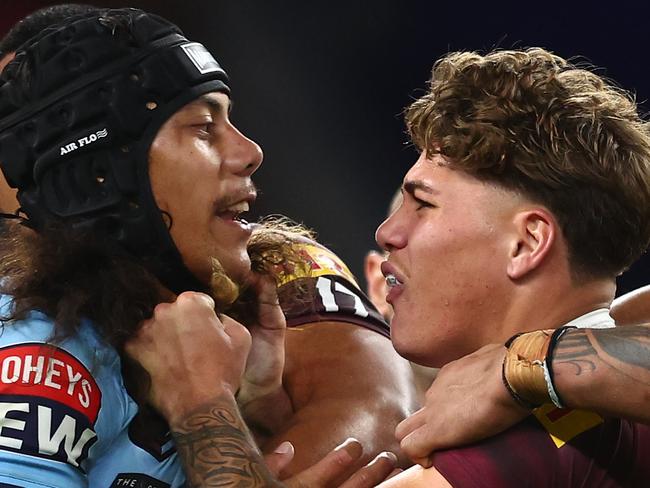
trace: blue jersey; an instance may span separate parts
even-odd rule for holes
[[[114,349],[101,340],[91,323],[83,322],[75,335],[62,341],[52,341],[54,330],[52,320],[35,311],[28,319],[4,324],[0,338],[0,487],[59,487],[63,488],[86,487],[181,487],[185,481],[180,462],[168,436],[154,436],[146,429],[138,428],[138,407],[126,391],[121,374],[120,358]],[[0,296],[0,313],[5,314],[10,300]]]

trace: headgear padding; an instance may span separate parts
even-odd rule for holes
[[[158,16],[134,9],[98,10],[47,29],[23,46],[2,74],[0,90],[0,164],[9,184],[18,189],[19,202],[32,227],[39,231],[55,220],[77,229],[88,229],[118,243],[120,247],[141,260],[173,291],[204,288],[183,264],[152,194],[148,173],[148,152],[153,139],[164,122],[180,108],[202,94],[217,91],[229,93],[226,74],[202,44],[189,42],[175,25]]]

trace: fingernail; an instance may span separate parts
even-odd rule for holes
[[[337,451],[343,449],[352,443],[356,442],[360,442],[354,438],[350,437],[351,438],[348,438],[343,442],[337,446],[334,450]]]
[[[397,464],[397,457],[394,453],[387,451],[386,451],[377,455],[370,464],[370,465],[374,464],[380,460],[382,458],[388,459],[391,463],[393,466]]]
[[[398,460],[398,459],[395,453],[388,451],[387,451],[380,453],[379,457],[385,457],[392,461],[394,463],[392,464],[397,464]]]
[[[294,452],[294,448],[290,441],[285,441],[279,445],[275,448],[274,453],[279,454],[288,454]]]
[[[363,452],[363,448],[358,440],[354,438],[349,438],[335,448],[334,451],[339,452],[344,456],[347,462],[351,462],[359,458]]]

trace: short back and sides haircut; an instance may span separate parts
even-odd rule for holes
[[[574,279],[612,277],[627,269],[646,249],[650,241],[650,139],[649,124],[639,116],[633,96],[599,76],[541,48],[519,51],[497,51],[482,55],[472,52],[451,53],[435,63],[427,92],[406,110],[407,127],[413,143],[428,154],[441,153],[450,167],[522,194],[550,210],[558,222],[568,247],[570,263]]]

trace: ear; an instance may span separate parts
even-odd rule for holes
[[[385,280],[380,268],[381,264],[385,259],[382,255],[375,251],[369,251],[365,257],[364,262],[364,272],[367,284],[367,292],[370,300],[384,317],[389,320],[392,315],[392,310],[390,306],[386,301],[387,287]]]
[[[17,200],[17,190],[10,187],[6,181],[2,172],[0,170],[0,212],[9,213],[16,213],[17,209],[19,208],[19,204]]]
[[[558,238],[559,227],[551,213],[542,208],[533,208],[517,213],[514,220],[515,230],[515,240],[512,244],[507,270],[508,276],[512,279],[520,279],[540,266],[549,255]]]
[[[10,52],[0,59],[0,72],[2,72],[7,65],[13,60],[15,56],[15,52]]]

